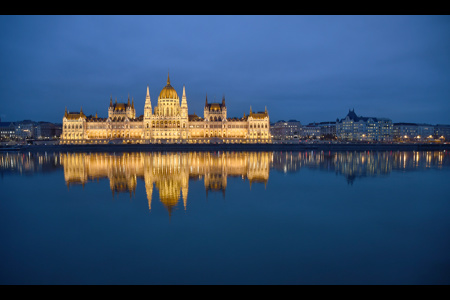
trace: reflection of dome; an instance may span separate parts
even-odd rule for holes
[[[179,99],[179,98],[176,91],[175,90],[170,84],[170,79],[168,74],[167,84],[161,91],[159,97],[159,98],[172,99]]]

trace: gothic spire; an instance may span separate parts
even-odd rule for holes
[[[187,107],[187,102],[185,90],[185,85],[183,85],[183,89],[182,100],[181,106],[183,107]]]
[[[150,104],[151,103],[150,100],[151,102],[149,91],[149,87],[147,84],[147,88],[146,101],[145,102]]]

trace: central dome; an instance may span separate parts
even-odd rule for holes
[[[179,99],[177,93],[174,88],[170,85],[170,79],[168,74],[167,84],[161,91],[159,97],[160,99],[164,98],[165,99]]]

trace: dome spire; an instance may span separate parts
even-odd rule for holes
[[[170,85],[170,83],[169,70],[168,72],[167,85]]]

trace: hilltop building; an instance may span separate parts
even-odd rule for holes
[[[267,143],[271,142],[269,117],[267,107],[264,112],[253,112],[250,106],[250,113],[240,118],[228,118],[224,96],[220,103],[209,103],[206,95],[203,117],[188,113],[188,104],[184,85],[181,100],[181,104],[176,90],[172,87],[168,76],[166,85],[161,91],[156,105],[153,110],[148,85],[144,106],[144,114],[137,118],[133,99],[128,98],[128,103],[119,103],[110,99],[107,118],[99,118],[96,112],[95,116],[86,116],[81,108],[79,112],[68,112],[67,107],[63,119],[63,131],[61,137],[61,144],[106,143]]]

